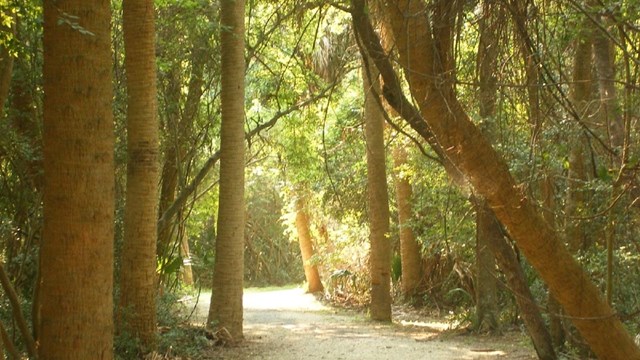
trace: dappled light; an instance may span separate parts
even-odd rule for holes
[[[532,351],[522,343],[510,344],[499,337],[489,337],[478,339],[445,331],[451,329],[451,324],[417,316],[413,321],[404,320],[396,324],[386,324],[367,320],[363,314],[333,308],[324,304],[314,295],[305,293],[302,288],[245,288],[244,300],[245,316],[244,324],[246,343],[241,346],[225,349],[221,356],[226,359],[240,359],[251,358],[251,354],[260,354],[261,358],[291,360],[307,357],[331,359],[366,360],[393,358],[410,359],[461,359],[532,359]],[[521,335],[510,334],[509,340],[525,341]],[[202,294],[200,301],[207,303],[210,294]],[[199,319],[206,316],[206,312],[200,312]]]
[[[219,0],[0,0],[0,282],[4,301],[0,302],[0,358],[155,360],[226,359],[325,360],[424,359],[640,359],[640,211],[640,0],[385,0]]]

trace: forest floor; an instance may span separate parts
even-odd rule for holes
[[[407,360],[418,359],[536,359],[535,354],[528,339],[520,332],[511,331],[499,336],[481,335],[452,330],[447,323],[423,316],[414,311],[394,307],[394,324],[383,324],[370,321],[360,312],[340,310],[322,304],[312,294],[305,294],[301,288],[264,290],[256,289],[245,291],[244,300],[244,328],[245,340],[238,345],[212,347],[203,351],[201,359],[226,359],[230,360],[261,359],[295,360],[304,359],[350,360],[399,359]],[[205,324],[210,300],[210,293],[201,293],[192,320],[196,324]]]

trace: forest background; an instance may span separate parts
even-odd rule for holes
[[[225,232],[219,187],[243,184],[240,246],[244,266],[234,270],[247,287],[307,282],[310,291],[324,291],[327,298],[342,305],[368,307],[372,317],[389,321],[391,300],[426,308],[479,331],[496,331],[510,324],[525,324],[541,358],[556,358],[555,353],[637,355],[617,341],[594,345],[593,317],[611,319],[621,339],[640,332],[640,243],[638,239],[638,95],[640,3],[633,1],[402,1],[383,3],[249,0],[237,3],[245,27],[241,57],[243,86],[242,106],[240,143],[246,140],[241,177],[224,175],[222,168],[225,84],[226,29],[221,4],[196,0],[102,3],[111,31],[98,35],[71,11],[53,10],[52,21],[40,1],[1,1],[0,101],[4,104],[0,133],[0,235],[4,271],[1,322],[13,344],[33,356],[35,343],[46,339],[46,326],[39,335],[42,306],[49,298],[39,292],[52,265],[42,264],[43,240],[47,238],[47,204],[53,204],[57,191],[49,177],[47,152],[47,113],[57,88],[47,78],[47,24],[90,38],[104,36],[113,118],[113,152],[113,175],[112,267],[106,268],[115,285],[110,306],[115,309],[116,353],[127,357],[174,340],[148,340],[127,314],[123,301],[136,308],[136,295],[126,295],[127,272],[144,262],[158,278],[145,287],[160,300],[151,307],[160,325],[178,329],[171,306],[184,293],[214,284],[214,294],[227,291],[215,285],[215,268],[221,247],[220,231]],[[149,172],[142,179],[157,186],[154,210],[143,222],[154,234],[152,263],[126,255],[136,235],[127,235],[127,207],[139,202],[127,200],[135,153],[132,143],[132,49],[151,49],[153,70],[141,79],[154,79],[154,112],[141,117],[158,130]],[[563,262],[541,262],[537,249],[561,242],[579,266]],[[127,4],[137,4],[147,11],[133,15],[129,25],[150,15],[152,30],[127,30]],[[59,66],[58,74],[74,73],[72,62]],[[79,268],[72,258],[62,263],[71,274]],[[564,280],[580,272],[586,280],[577,284]],[[584,287],[586,282],[594,283],[599,297]],[[385,121],[384,130],[375,135],[373,127]],[[415,38],[402,40],[408,27]],[[514,209],[532,210],[521,218]],[[424,29],[428,42],[417,41]],[[212,311],[210,319],[226,321]],[[65,281],[52,275],[55,286]]]

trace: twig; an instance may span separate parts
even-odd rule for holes
[[[3,324],[1,322],[0,324],[0,331],[2,339],[2,341],[5,347],[13,359],[17,360],[21,359],[21,356],[16,349],[15,346],[11,340]]]
[[[28,354],[33,359],[37,359],[37,352],[34,340],[29,330],[19,302],[18,297],[6,273],[2,264],[0,262],[0,282],[5,293],[9,299],[11,304],[14,318],[17,322],[18,326],[26,344]]]

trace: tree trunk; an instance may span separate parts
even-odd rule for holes
[[[121,329],[140,341],[145,351],[153,350],[156,342],[156,247],[157,237],[156,224],[158,204],[159,160],[159,125],[157,121],[155,47],[155,27],[153,0],[123,0],[123,23],[128,100],[127,115],[127,148],[128,160],[127,167],[126,200],[124,214],[124,243],[122,251],[122,258],[120,311]]]
[[[365,64],[363,74],[363,80],[365,96],[365,108],[364,113],[367,167],[367,198],[370,233],[369,238],[370,244],[369,265],[371,280],[371,294],[370,315],[373,320],[391,321],[391,298],[390,289],[391,279],[390,275],[391,267],[391,245],[389,237],[389,211],[386,175],[386,168],[384,134],[384,118],[379,97],[381,91],[378,72],[375,66],[369,60],[364,60]]]
[[[483,237],[486,239],[486,245],[494,255],[500,268],[506,276],[507,285],[514,295],[517,305],[521,312],[521,316],[537,353],[539,359],[546,360],[553,360],[557,359],[553,346],[550,335],[545,325],[537,304],[529,288],[526,277],[514,251],[510,244],[506,241],[499,222],[490,208],[487,203],[476,199],[475,203],[477,208],[480,208],[478,216],[483,216],[482,223],[486,224],[488,230],[492,232]]]
[[[484,201],[480,201],[475,204],[476,214],[476,261],[477,271],[475,288],[476,290],[476,315],[477,317],[475,326],[477,330],[485,330],[494,331],[498,329],[498,300],[496,274],[495,268],[496,262],[490,243],[495,242],[504,241],[501,229],[500,223],[496,221],[491,210]]]
[[[243,336],[243,306],[242,300],[243,290],[245,209],[244,204],[244,96],[244,13],[245,5],[244,0],[222,0],[220,9],[221,25],[221,113],[222,119],[221,130],[220,189],[215,263],[211,305],[207,322],[208,326],[217,329],[225,328],[234,340],[240,340]]]
[[[594,57],[598,78],[598,84],[600,99],[600,110],[608,130],[610,142],[612,148],[618,156],[622,156],[622,149],[624,145],[625,133],[625,128],[624,121],[617,103],[617,99],[615,83],[615,56],[613,44],[608,34],[599,29],[593,32],[593,49]],[[601,16],[601,22],[607,28],[607,21]]]
[[[557,350],[562,351],[564,347],[565,337],[563,322],[561,315],[562,309],[560,305],[553,295],[554,294],[549,293],[547,298],[548,302],[547,308],[549,316],[549,331],[553,345]],[[556,208],[555,201],[555,196],[553,180],[547,173],[542,180],[541,178],[541,194],[544,212],[543,210],[542,215],[546,222],[553,228],[555,228],[555,217],[554,212]]]
[[[396,190],[396,199],[398,211],[398,220],[400,244],[402,280],[402,291],[406,299],[409,299],[416,295],[417,290],[419,289],[422,278],[422,252],[420,246],[415,237],[410,222],[413,217],[411,208],[412,190],[409,180],[402,168],[407,162],[407,154],[404,144],[398,144],[393,153],[396,176],[395,184]]]
[[[640,359],[640,351],[624,328],[612,309],[603,300],[599,291],[562,243],[552,228],[544,221],[534,205],[510,174],[507,164],[495,151],[468,117],[443,73],[449,69],[442,66],[433,50],[444,48],[436,44],[439,39],[435,37],[428,21],[421,15],[427,10],[423,2],[403,0],[388,2],[386,10],[390,17],[397,48],[412,94],[418,105],[423,117],[453,163],[464,173],[476,192],[484,198],[532,265],[542,277],[597,356],[603,359]],[[355,8],[363,8],[362,0],[352,0]]]
[[[484,201],[476,201],[474,205],[476,212],[476,313],[476,326],[478,330],[486,329],[493,332],[498,329],[497,288],[497,282],[495,269],[496,263],[495,258],[488,244],[491,241],[500,241],[502,237],[501,224],[495,221],[491,210]],[[495,142],[494,135],[497,95],[497,74],[498,40],[501,34],[501,19],[505,13],[499,3],[489,0],[485,0],[482,5],[483,9],[482,16],[479,23],[480,35],[477,59],[480,97],[479,111],[482,121],[481,129],[486,137]],[[488,239],[493,236],[499,239]]]
[[[303,198],[299,197],[296,201],[296,217],[295,222],[303,264],[307,286],[307,292],[311,293],[322,292],[323,290],[323,285],[321,281],[317,266],[311,262],[314,254],[313,243],[310,231],[309,218],[306,211],[306,205]]]
[[[166,139],[163,145],[164,151],[164,160],[162,166],[160,191],[159,208],[159,214],[163,214],[171,205],[174,201],[178,184],[178,174],[179,154],[178,143],[181,141],[179,131],[174,128],[181,126],[180,115],[180,100],[181,96],[180,79],[181,74],[176,65],[170,69],[167,75],[168,78],[164,96],[166,100],[166,105],[162,112],[166,115],[164,129],[166,133],[164,137]],[[179,222],[166,222],[165,226],[158,228],[158,235],[157,254],[161,265],[161,269],[170,262],[173,236],[176,232],[176,227]],[[163,275],[159,281],[164,282]]]
[[[183,260],[181,271],[181,279],[184,285],[190,286],[194,284],[194,280],[193,276],[192,265],[190,254],[190,248],[187,234],[186,234],[184,230],[180,232],[180,255]]]
[[[4,105],[8,97],[13,71],[14,57],[10,53],[6,39],[4,43],[0,48],[0,113],[4,115]],[[3,25],[5,24],[0,25],[0,33],[5,33],[1,36],[5,39],[16,35],[16,26],[15,21],[17,20],[15,15],[11,15],[12,22],[9,26]],[[3,17],[8,15],[3,13]]]
[[[569,156],[568,185],[565,212],[568,218],[565,228],[567,243],[571,252],[576,253],[587,248],[589,244],[587,231],[581,221],[571,219],[572,217],[581,216],[586,203],[584,184],[588,180],[585,157],[586,148],[582,129],[574,133],[569,134],[570,151]],[[584,21],[581,28],[577,39],[573,70],[573,84],[571,88],[571,96],[574,106],[578,112],[581,121],[588,121],[592,116],[593,109],[592,102],[592,47],[590,21]]]
[[[113,281],[114,197],[114,143],[112,105],[110,10],[110,1],[69,0],[62,2],[45,1],[44,6],[44,136],[43,142],[45,183],[44,188],[44,224],[41,254],[41,312],[39,354],[42,359],[113,359]]]

